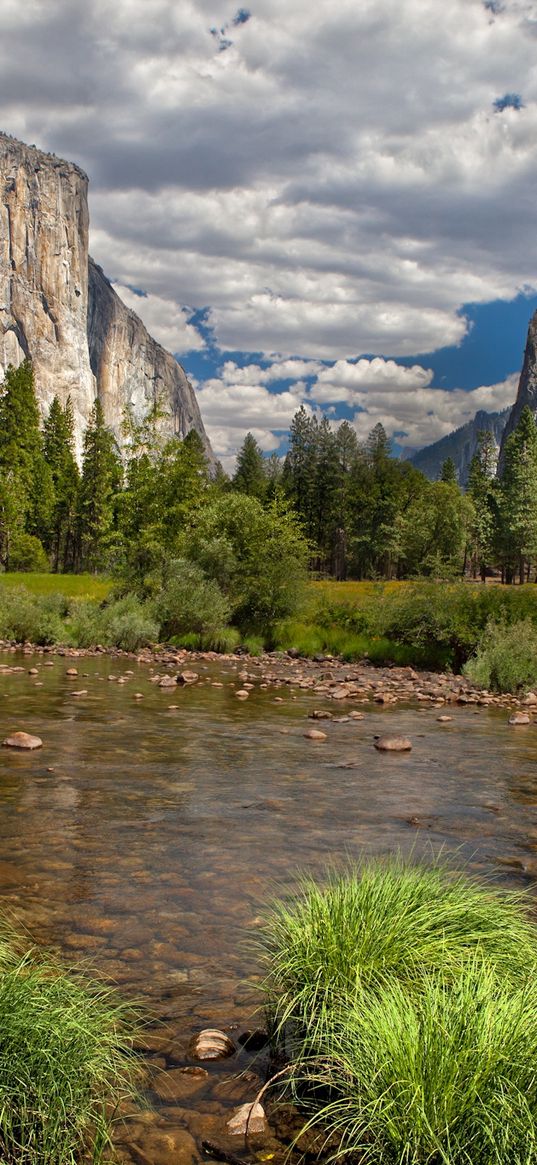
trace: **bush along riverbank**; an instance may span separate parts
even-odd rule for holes
[[[106,596],[81,597],[60,589],[63,580],[57,578],[57,589],[44,592],[13,583],[0,586],[0,638],[8,642],[87,649],[99,645],[137,653],[160,642],[174,650],[211,651],[228,654],[240,649],[254,656],[273,649],[312,659],[327,656],[352,664],[362,661],[377,666],[407,667],[464,673],[471,684],[493,692],[523,695],[537,686],[537,591],[535,587],[487,587],[464,584],[417,583],[385,584],[311,584],[303,592],[301,615],[284,619],[270,618],[266,612],[242,625],[229,625],[230,610],[214,582],[205,578],[199,568],[184,562],[178,563],[151,597],[110,590]]]
[[[366,1165],[389,1161],[396,1165],[423,1165],[434,1160],[449,1165],[532,1164],[537,1158],[537,931],[520,896],[494,890],[439,866],[429,869],[392,860],[329,876],[325,887],[306,880],[295,898],[275,904],[262,934],[267,1019],[279,1078],[305,1115],[305,1130],[317,1129],[331,1160],[357,1156]]]
[[[101,984],[69,971],[49,955],[25,949],[23,943],[1,922],[0,957],[0,1157],[12,1165],[71,1165],[84,1159],[99,1162],[110,1145],[114,1111],[136,1096],[136,1082],[140,1075],[131,1049],[137,1025],[133,1010],[120,1003],[112,991]]]

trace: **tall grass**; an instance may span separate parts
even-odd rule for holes
[[[322,1125],[335,1156],[359,1153],[365,1161],[417,1165],[429,1161],[501,1163],[537,1161],[537,932],[517,895],[498,892],[439,866],[429,869],[396,861],[331,876],[324,888],[307,880],[294,900],[276,903],[265,925],[261,943],[268,968],[265,983],[268,1019],[274,1047],[288,1058],[294,1094],[307,1110],[310,1123]]]
[[[130,1049],[133,1034],[132,1015],[106,988],[68,972],[51,959],[31,953],[19,955],[14,945],[4,945],[0,953],[0,1160],[15,1165],[73,1165],[84,1158],[97,1162],[110,1142],[111,1122],[109,1110],[135,1094],[137,1071]]]

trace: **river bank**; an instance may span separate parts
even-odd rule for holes
[[[231,666],[237,670],[237,679],[242,682],[252,681],[263,690],[284,687],[310,692],[336,702],[357,704],[372,702],[387,705],[411,701],[440,706],[447,704],[524,708],[537,713],[537,693],[499,695],[472,684],[467,677],[447,672],[418,671],[412,667],[376,666],[367,663],[349,664],[330,656],[314,659],[299,657],[296,653],[268,652],[258,657],[245,653],[222,653],[170,648],[164,645],[133,652],[99,646],[85,649],[59,646],[41,646],[28,643],[17,644],[0,640],[0,651],[14,655],[80,660],[104,657],[145,665],[151,674],[151,682],[168,689],[174,681],[180,686],[198,682],[201,677],[195,673],[196,664]],[[4,674],[25,670],[22,664],[10,664],[0,663],[0,669]],[[124,673],[116,679],[123,683],[130,677]],[[248,687],[242,687],[243,699],[248,697]],[[78,670],[74,669],[72,679]]]

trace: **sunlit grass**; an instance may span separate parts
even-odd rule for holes
[[[288,1060],[293,1096],[305,1108],[309,1123],[321,1125],[334,1157],[359,1155],[365,1162],[422,1165],[431,1162],[512,1165],[537,1161],[537,931],[519,895],[498,891],[436,865],[431,869],[392,860],[330,876],[324,888],[307,879],[293,900],[276,903],[262,933],[268,1022],[274,1048]]]
[[[59,594],[69,598],[73,597],[77,598],[92,599],[101,601],[107,598],[112,588],[111,580],[88,573],[75,575],[71,574],[9,572],[0,574],[0,586],[17,587],[23,586],[33,594],[41,596],[53,594]]]
[[[110,1142],[112,1110],[124,1100],[135,1096],[139,1069],[130,1049],[135,1028],[132,1011],[119,1003],[112,990],[66,970],[49,956],[40,956],[35,950],[21,955],[16,940],[3,944],[0,953],[0,1159],[14,1165],[74,1165],[84,1159],[97,1162]]]

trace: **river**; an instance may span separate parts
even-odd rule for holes
[[[497,881],[534,888],[537,871],[537,726],[509,728],[506,709],[453,706],[451,723],[438,723],[439,709],[415,703],[393,707],[362,703],[363,721],[321,722],[328,739],[323,744],[304,739],[310,710],[330,705],[298,687],[261,688],[258,664],[196,662],[199,682],[169,691],[151,683],[150,668],[123,657],[69,658],[0,653],[0,663],[22,668],[0,675],[0,739],[19,728],[41,736],[44,748],[32,753],[0,749],[0,893],[3,910],[32,937],[117,983],[123,995],[143,1000],[153,1019],[146,1053],[155,1070],[154,1108],[143,1129],[133,1129],[138,1148],[124,1159],[160,1163],[196,1161],[203,1137],[216,1138],[236,1104],[255,1095],[266,1064],[240,1047],[235,1058],[211,1066],[204,1082],[176,1074],[189,1062],[188,1046],[191,1036],[206,1026],[226,1028],[234,1041],[247,1029],[256,1026],[258,960],[253,945],[261,914],[272,895],[292,890],[301,871],[321,875],[328,865],[395,850],[430,854],[440,850]],[[373,736],[387,731],[408,734],[414,744],[411,753],[383,754],[374,749]],[[235,697],[245,668],[253,685],[247,701]],[[77,666],[78,677],[66,675],[69,665]],[[346,700],[336,711],[341,714],[354,703]]]

